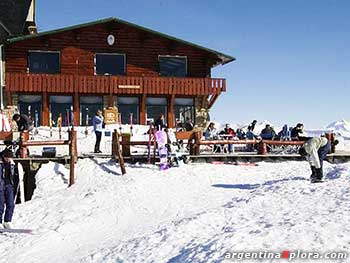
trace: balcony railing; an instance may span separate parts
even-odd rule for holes
[[[118,76],[91,76],[69,75],[32,74],[18,73],[6,73],[6,89],[10,92],[26,92],[71,93],[108,94],[140,94],[163,95],[215,95],[220,93],[226,91],[226,80],[219,78],[192,78],[158,77],[140,77]]]

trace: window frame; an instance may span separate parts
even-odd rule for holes
[[[27,72],[31,74],[61,74],[61,51],[59,50],[55,51],[51,50],[28,50],[27,53]],[[30,58],[29,53],[57,53],[59,55],[58,58],[58,72],[54,73],[40,72],[39,73],[35,72],[31,72],[30,69]]]
[[[97,76],[126,76],[127,74],[127,69],[126,54],[124,53],[111,53],[101,52],[97,52],[95,53],[94,54],[94,75]],[[122,55],[124,58],[124,75],[115,75],[107,73],[103,74],[97,74],[97,67],[96,60],[97,62],[96,55]]]
[[[175,55],[158,55],[158,61],[159,75],[162,77],[184,77],[182,78],[188,77],[188,58],[187,56]],[[185,66],[185,76],[162,76],[160,70],[160,59],[161,57],[174,58],[185,58],[186,63]]]

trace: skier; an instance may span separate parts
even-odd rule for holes
[[[103,118],[101,110],[98,110],[93,118],[92,122],[93,124],[93,128],[95,132],[96,137],[96,141],[94,149],[94,153],[102,153],[102,151],[100,151],[100,144],[102,135],[104,118]]]
[[[310,177],[310,179],[312,183],[316,182],[320,182],[322,181],[323,173],[323,161],[326,157],[327,153],[330,151],[331,143],[327,138],[323,137],[313,137],[305,142],[303,146],[299,150],[299,154],[302,156],[306,157],[310,164],[312,173]]]
[[[23,114],[18,114],[18,113],[13,115],[13,121],[15,121],[17,123],[18,131],[22,132],[23,131],[31,131],[33,128],[33,123],[32,121],[27,115]]]
[[[11,150],[7,149],[1,152],[2,157],[0,163],[0,228],[11,228],[11,223],[15,205],[15,198],[17,191],[17,187],[19,182],[18,171],[17,167],[14,162],[12,158],[13,158],[13,154]],[[2,223],[4,210],[5,210],[4,224]],[[6,210],[4,209],[6,205]]]

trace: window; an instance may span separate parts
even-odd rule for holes
[[[60,73],[60,53],[58,52],[54,52],[34,51],[30,51],[28,55],[29,72],[32,73],[42,73],[53,74]]]
[[[58,120],[61,114],[62,118],[61,120],[62,126],[67,126],[71,124],[73,119],[73,97],[71,96],[50,96],[50,109],[52,121],[53,125],[57,126],[58,124]]]
[[[179,122],[183,124],[189,121],[194,124],[195,120],[194,115],[195,110],[194,105],[194,100],[191,98],[175,98],[174,105],[175,122]]]
[[[132,112],[133,118],[133,124],[138,124],[139,122],[139,98],[137,97],[118,97],[117,100],[118,110],[121,115],[122,124],[130,124],[130,118]]]
[[[125,65],[125,55],[123,54],[104,54],[100,53],[95,55],[95,69],[96,75],[124,75],[126,74]]]
[[[37,127],[41,125],[42,107],[42,97],[39,95],[19,95],[18,100],[18,105],[20,113],[20,114],[24,114],[28,115],[29,118],[33,120],[33,124]]]
[[[146,99],[146,106],[147,118],[148,120],[153,119],[151,120],[155,121],[163,114],[165,118],[165,123],[167,123],[167,99],[165,98],[155,98],[149,97],[147,98]]]
[[[160,74],[161,76],[174,77],[186,77],[187,75],[187,59],[186,57],[174,56],[159,56],[159,66]]]
[[[81,125],[85,125],[87,126],[92,125],[92,119],[95,115],[98,110],[102,110],[103,108],[103,99],[102,97],[94,96],[83,96],[81,97],[80,98],[80,115]]]

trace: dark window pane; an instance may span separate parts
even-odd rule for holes
[[[29,52],[28,58],[29,60],[29,72],[32,73],[47,73],[52,74],[59,73],[60,71],[60,54],[55,52]]]
[[[112,75],[125,75],[125,56],[121,54],[96,54],[96,74],[99,75],[103,75],[107,74]]]
[[[147,105],[147,109],[146,110],[147,114],[147,118],[148,120],[152,119],[154,123],[161,115],[164,115],[165,119],[165,123],[167,123],[167,106],[157,105]]]
[[[138,124],[139,122],[139,101],[138,97],[118,97],[117,100],[118,110],[121,115],[122,124],[130,124],[130,120],[131,112],[133,115],[133,124]]]
[[[178,77],[186,77],[187,73],[187,59],[183,57],[177,57],[159,56],[159,60],[160,74],[161,76]]]
[[[98,110],[102,110],[103,108],[103,99],[102,97],[94,96],[96,97],[88,96],[84,96],[80,97],[80,117],[81,125],[92,125],[92,119],[95,115],[97,111]]]
[[[54,126],[58,125],[58,119],[61,113],[62,119],[62,126],[66,126],[72,122],[73,99],[72,96],[50,96],[50,111],[52,115],[52,122]]]
[[[20,95],[18,99],[18,102],[19,110],[21,114],[25,114],[33,120],[33,124],[39,126],[41,125],[42,107],[42,105],[41,96],[37,95]]]

